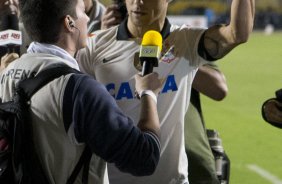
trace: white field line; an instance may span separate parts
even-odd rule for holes
[[[280,180],[280,179],[269,172],[254,164],[250,164],[246,166],[248,167],[247,168],[253,171],[265,179],[269,181],[273,184],[282,184],[282,180]]]

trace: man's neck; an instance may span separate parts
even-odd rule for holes
[[[73,58],[77,50],[74,45],[70,44],[66,44],[65,42],[58,42],[53,44],[59,47],[67,52],[68,52]]]
[[[128,30],[133,38],[142,38],[145,33],[150,30],[154,30],[159,32],[163,29],[165,21],[165,18],[164,20],[157,24],[153,24],[145,26],[140,26],[134,25],[129,19],[127,25]]]

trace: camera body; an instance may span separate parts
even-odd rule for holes
[[[219,136],[219,133],[215,130],[208,129],[207,132],[207,134],[210,146],[214,156],[215,160],[216,173],[220,182],[220,184],[227,184],[229,183],[230,171],[230,161],[227,155],[224,150],[222,145],[222,141]]]
[[[269,99],[264,102],[261,109],[262,116],[265,121],[274,127],[282,129],[282,89],[280,89],[275,92],[275,97]]]

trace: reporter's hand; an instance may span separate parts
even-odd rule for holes
[[[6,68],[10,63],[19,58],[19,55],[16,53],[12,53],[4,55],[1,59],[0,68],[0,72]]]
[[[116,4],[111,4],[111,5],[107,7],[105,12],[103,16],[102,15],[101,25],[101,29],[107,29],[113,26],[120,24],[122,21],[121,13],[119,11],[118,5]]]
[[[11,14],[15,14],[19,17],[20,12],[19,11],[19,1],[17,0],[0,0],[0,16],[8,15]]]
[[[135,77],[136,85],[135,83],[135,88],[137,93],[140,94],[140,92],[146,90],[150,90],[154,92],[156,96],[158,95],[161,89],[161,84],[162,86],[161,80],[157,77],[159,76],[158,73],[154,72],[149,74],[148,74],[142,77],[140,74],[136,74]]]

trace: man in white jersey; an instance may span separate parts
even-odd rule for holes
[[[32,97],[29,104],[34,144],[44,172],[48,179],[50,184],[61,184],[66,183],[86,146],[90,149],[92,157],[89,169],[88,183],[109,183],[107,173],[105,161],[116,164],[123,171],[140,176],[153,174],[160,156],[159,130],[160,126],[157,110],[156,99],[161,85],[156,73],[143,77],[136,75],[136,90],[141,96],[140,100],[141,106],[140,116],[138,120],[138,127],[134,126],[135,122],[124,114],[102,84],[94,80],[91,76],[84,74],[68,74],[55,79],[43,87],[36,93]],[[25,28],[33,40],[28,49],[28,53],[23,55],[12,63],[0,73],[0,102],[6,102],[12,100],[15,94],[15,86],[22,79],[33,76],[49,67],[56,67],[60,65],[66,65],[73,68],[78,69],[78,65],[74,57],[75,52],[86,45],[87,29],[87,23],[89,19],[85,12],[84,0],[20,0],[20,8]],[[74,183],[82,184],[82,173],[80,173]],[[143,94],[143,90],[151,90],[150,94]]]
[[[162,35],[164,40],[163,45],[162,55],[160,59],[159,67],[154,68],[164,80],[164,84],[158,98],[158,110],[161,123],[161,142],[162,148],[160,161],[155,172],[152,176],[144,177],[136,177],[132,175],[123,173],[112,165],[109,165],[109,175],[111,184],[179,184],[188,183],[187,160],[184,143],[184,116],[188,107],[192,82],[198,67],[208,62],[222,58],[238,45],[247,41],[253,27],[254,15],[254,0],[233,0],[231,8],[230,24],[214,26],[208,29],[193,28],[185,25],[180,27],[170,24],[166,18],[167,7],[169,2],[165,0],[125,0],[128,12],[128,18],[118,26],[111,28],[107,30],[97,31],[93,37],[89,39],[87,48],[78,53],[78,57],[81,69],[87,73],[93,75],[96,79],[104,84],[115,99],[124,112],[134,119],[138,119],[138,112],[140,107],[136,98],[134,98],[134,83],[133,76],[140,71],[138,54],[143,35],[149,30],[154,30],[159,31]]]

